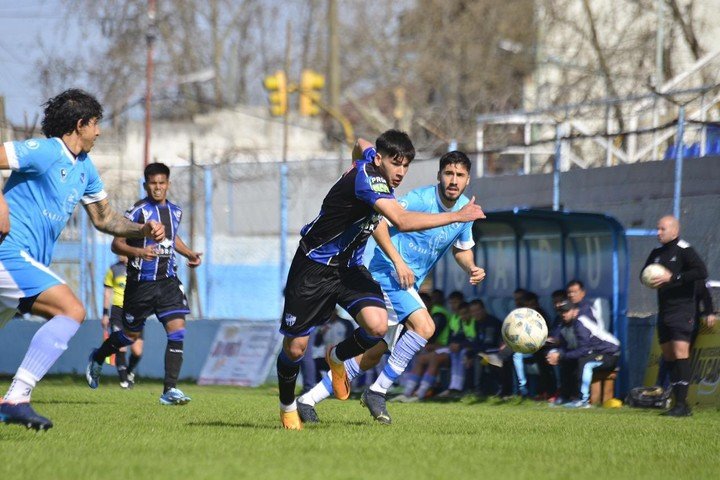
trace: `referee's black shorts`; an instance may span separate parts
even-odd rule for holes
[[[343,307],[354,319],[362,308],[369,306],[385,308],[382,291],[364,266],[341,268],[321,264],[309,259],[299,247],[291,264],[285,289],[285,302],[281,322],[280,331],[284,336],[299,337],[308,335],[313,329],[329,320],[337,304]]]
[[[173,277],[154,281],[128,281],[125,290],[123,312],[123,328],[133,332],[141,332],[148,317],[155,314],[161,323],[178,318],[185,320],[185,315],[190,313],[182,284],[177,277]]]
[[[665,312],[660,312],[658,316],[658,336],[660,344],[666,343],[670,341],[684,341],[691,342],[695,325],[695,314],[693,310],[680,310]]]

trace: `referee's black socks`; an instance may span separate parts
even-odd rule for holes
[[[676,405],[685,405],[687,400],[688,391],[692,373],[690,359],[686,358],[687,359],[681,359],[675,360],[671,374]]]

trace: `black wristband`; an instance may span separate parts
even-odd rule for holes
[[[110,309],[108,308],[103,308],[103,316],[108,315],[108,317],[110,313]]]

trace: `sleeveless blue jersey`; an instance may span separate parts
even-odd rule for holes
[[[60,138],[48,138],[4,143],[9,165],[12,170],[3,190],[10,212],[11,231],[0,247],[6,249],[24,250],[36,260],[47,266],[51,263],[54,246],[79,201],[88,204],[99,201],[107,197],[103,184],[89,156],[84,152],[75,157]]]
[[[177,268],[175,247],[175,240],[182,216],[181,208],[167,200],[164,206],[154,202],[148,197],[139,201],[130,209],[126,212],[125,217],[134,222],[145,223],[152,220],[162,223],[165,229],[166,238],[159,243],[149,238],[127,238],[127,244],[132,247],[143,248],[149,245],[154,246],[159,255],[152,261],[144,260],[140,257],[130,257],[128,262],[127,281],[152,281],[175,277]]]
[[[475,245],[472,236],[472,222],[463,223],[457,222],[449,225],[413,232],[401,232],[394,227],[390,227],[391,241],[405,262],[415,275],[416,281],[415,285],[418,289],[424,279],[440,258],[453,246],[463,250],[469,250]],[[456,202],[452,209],[447,209],[441,202],[436,185],[423,187],[411,191],[398,201],[406,210],[433,214],[451,211],[457,211],[469,202],[468,198],[463,195]],[[382,251],[380,247],[376,247],[369,265],[370,273],[394,271],[393,263]]]

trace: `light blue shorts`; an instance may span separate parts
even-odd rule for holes
[[[395,271],[390,272],[372,272],[373,277],[379,284],[383,290],[384,298],[388,315],[388,331],[384,339],[388,346],[391,352],[399,337],[406,319],[415,311],[426,308],[416,289],[412,287],[408,289],[402,289],[398,281],[395,276]]]
[[[14,316],[17,312],[18,304],[20,299],[37,295],[56,285],[65,284],[65,281],[46,266],[33,258],[24,250],[10,248],[9,245],[0,248],[0,327]]]

